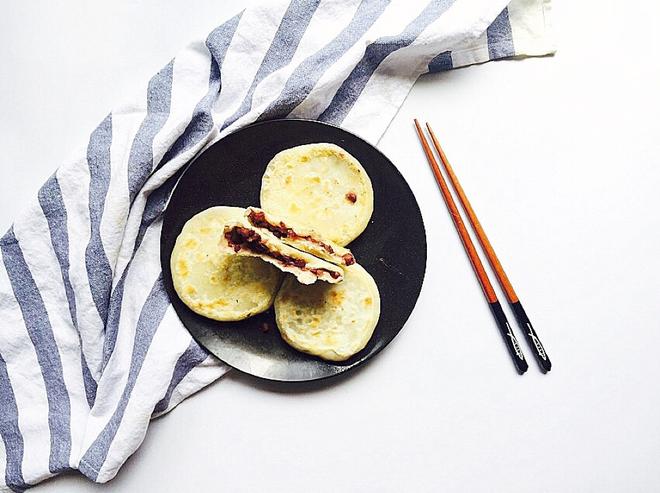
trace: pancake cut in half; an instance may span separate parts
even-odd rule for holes
[[[297,249],[308,253],[337,265],[351,265],[355,263],[355,259],[349,250],[340,246],[329,240],[322,239],[313,231],[308,229],[297,227],[293,227],[291,223],[275,217],[258,208],[252,207],[248,207],[246,214],[246,218],[249,223],[256,228],[261,228],[270,232],[284,243]]]
[[[282,271],[294,274],[298,281],[303,284],[314,284],[318,279],[330,283],[340,283],[343,279],[343,272],[341,268],[331,263],[287,245],[269,231],[262,228],[256,228],[243,219],[242,221],[233,222],[225,226],[223,234],[218,246],[223,250],[234,253],[238,256],[257,257],[273,265]]]
[[[244,319],[267,310],[271,305],[281,281],[282,274],[272,266],[256,258],[240,257],[221,252],[217,245],[227,223],[243,217],[246,209],[234,207],[212,207],[197,214],[187,221],[176,241],[170,260],[173,285],[180,299],[193,311],[205,317],[221,321],[235,321]]]
[[[285,279],[275,301],[276,323],[284,340],[297,350],[332,361],[344,361],[364,348],[372,336],[380,315],[380,298],[377,286],[370,274],[358,264],[344,268],[344,282],[337,284],[318,283],[312,286],[303,286],[290,279]]]
[[[292,224],[309,228],[317,233],[321,238],[325,238],[341,246],[345,246],[362,233],[369,223],[373,210],[373,191],[371,182],[361,163],[338,145],[326,143],[316,143],[299,146],[282,151],[274,156],[268,165],[263,176],[260,198],[262,209],[275,216],[287,218]]]

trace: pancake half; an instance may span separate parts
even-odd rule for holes
[[[246,209],[234,207],[212,207],[197,214],[187,221],[178,237],[170,259],[171,270],[174,287],[179,297],[191,310],[205,317],[221,321],[232,321],[241,320],[266,310],[271,306],[282,277],[281,273],[272,266],[256,258],[240,257],[223,253],[217,246],[227,223],[243,217]]]
[[[330,240],[322,239],[313,231],[305,228],[293,227],[291,223],[287,220],[286,222],[280,218],[276,218],[262,210],[254,207],[248,207],[246,214],[246,218],[249,223],[256,228],[262,228],[269,231],[287,245],[338,265],[351,265],[355,263],[355,259],[349,250],[338,245]]]
[[[314,284],[318,279],[331,283],[340,283],[343,279],[343,272],[340,267],[302,251],[296,249],[284,243],[278,238],[267,230],[251,226],[246,220],[229,223],[224,229],[224,234],[217,246],[227,252],[232,252],[239,256],[257,257],[273,265],[282,271],[294,274],[301,284]]]
[[[268,165],[263,176],[260,199],[262,208],[273,215],[287,218],[294,224],[314,230],[322,237],[332,241],[341,246],[345,246],[362,233],[368,224],[373,211],[373,189],[367,173],[358,161],[341,147],[326,142],[299,146],[285,150],[275,155]]]
[[[331,285],[320,282],[312,286],[302,286],[290,278],[285,279],[275,301],[276,322],[283,338],[295,349],[333,361],[344,361],[364,348],[372,336],[380,315],[380,298],[377,286],[370,274],[358,264],[344,268],[344,282]]]

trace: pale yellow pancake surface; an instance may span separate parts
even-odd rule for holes
[[[272,214],[285,218],[294,224],[310,228],[317,232],[321,237],[331,240],[341,246],[345,246],[362,233],[368,224],[373,211],[373,191],[371,182],[365,170],[357,160],[342,148],[333,144],[319,143],[304,145],[285,150],[275,155],[268,165],[262,179],[260,202],[262,209]]]
[[[181,300],[193,311],[203,316],[220,321],[232,321],[241,320],[266,310],[271,306],[281,279],[281,273],[274,267],[257,258],[244,257],[222,253],[218,245],[226,223],[243,218],[245,211],[242,207],[211,207],[195,215],[184,226],[177,240],[171,256],[171,268],[174,287]]]
[[[303,286],[291,277],[285,279],[275,301],[276,321],[282,337],[293,347],[301,351],[332,361],[343,361],[363,349],[371,337],[376,326],[380,315],[380,298],[377,286],[371,275],[358,264],[344,268],[344,281],[337,284],[317,283],[310,286]]]

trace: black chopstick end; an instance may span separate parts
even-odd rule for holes
[[[548,355],[545,349],[531,323],[520,301],[517,301],[509,304],[517,320],[519,325],[525,336],[525,338],[536,359],[540,369],[544,374],[551,370],[552,365]]]
[[[497,300],[489,303],[491,311],[496,321],[505,344],[518,373],[522,375],[528,370],[528,365],[524,357],[520,344],[514,334],[512,329],[500,304]]]

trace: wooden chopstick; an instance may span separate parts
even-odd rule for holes
[[[551,370],[551,362],[519,299],[500,262],[463,189],[429,123],[426,123],[427,129],[439,157],[468,218],[505,294],[520,327],[523,331],[526,339],[542,371],[546,372]]]
[[[529,368],[517,340],[502,308],[477,252],[439,168],[436,160],[417,119],[414,121],[417,132],[429,163],[440,189],[455,226],[461,239],[466,252],[492,312],[509,353],[518,372],[522,374]]]

